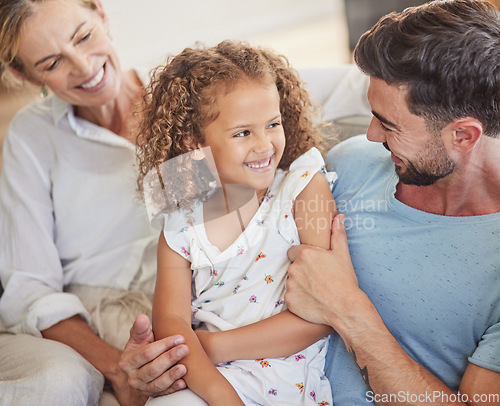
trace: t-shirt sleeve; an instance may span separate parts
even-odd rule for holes
[[[481,367],[495,371],[500,373],[500,321],[496,324],[495,324],[486,330],[479,343],[477,348],[469,359],[470,362]]]

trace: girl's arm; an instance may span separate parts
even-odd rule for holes
[[[189,353],[182,362],[187,367],[187,373],[184,378],[189,388],[210,405],[243,405],[240,398],[230,384],[216,368],[203,349],[197,337],[191,327],[191,280],[192,276],[189,262],[170,248],[161,233],[159,240],[158,249],[158,267],[153,306],[153,329],[156,340],[176,334],[184,336],[186,344],[189,349]]]
[[[308,322],[286,310],[267,319],[236,329],[222,332],[210,333],[202,331],[196,333],[213,363],[225,362],[240,359],[274,358],[293,355],[334,331],[328,326],[315,324]],[[329,250],[330,246],[331,225],[333,218],[338,212],[328,183],[321,174],[317,173],[302,192],[297,197],[294,207],[294,216],[302,244],[315,245]]]

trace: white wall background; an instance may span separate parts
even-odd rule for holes
[[[348,43],[344,4],[344,0],[145,0],[101,0],[110,19],[111,27],[110,31],[125,68],[141,65],[151,65],[162,62],[167,54],[179,52],[187,46],[191,46],[200,41],[208,45],[214,45],[223,39],[240,39],[249,41],[253,44],[271,47],[277,51],[286,55],[296,67],[342,63],[348,62],[348,56],[343,46]]]

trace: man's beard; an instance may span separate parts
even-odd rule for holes
[[[418,168],[412,161],[405,164],[405,171],[400,167],[396,165],[395,169],[400,181],[404,184],[418,186],[428,186],[433,184],[455,171],[456,167],[456,163],[449,157],[442,143],[434,141],[430,141],[427,146],[423,155],[418,156],[420,164]],[[384,147],[390,151],[387,143],[384,143]]]

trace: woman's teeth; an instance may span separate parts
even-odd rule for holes
[[[103,78],[104,74],[104,68],[103,66],[100,70],[92,80],[86,83],[81,85],[81,87],[85,89],[89,89],[94,87],[100,83]]]
[[[266,161],[259,164],[255,164],[247,163],[246,165],[251,168],[253,169],[257,169],[266,167],[270,164],[271,158],[268,158]]]

